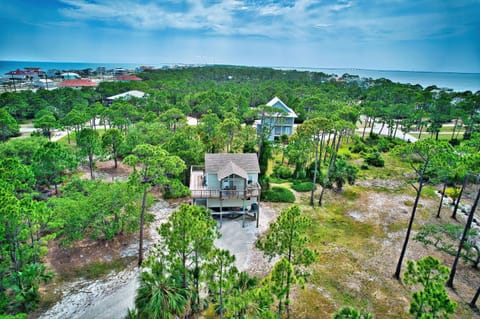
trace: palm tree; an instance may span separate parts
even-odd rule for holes
[[[182,285],[181,277],[178,273],[167,274],[165,267],[161,261],[153,261],[151,267],[151,271],[146,271],[141,273],[140,283],[135,300],[135,307],[137,308],[138,318],[153,319],[172,319],[183,315],[186,311],[189,298],[187,290]]]

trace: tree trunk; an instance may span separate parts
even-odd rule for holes
[[[396,270],[394,276],[397,280],[400,280],[400,276],[402,264],[406,251],[413,223],[415,216],[416,211],[419,201],[424,182],[423,180],[423,176],[427,165],[425,165],[421,177],[420,175],[419,187],[418,187],[416,196],[410,219],[408,226],[406,235],[400,256],[400,257],[397,264]]]
[[[334,153],[332,154],[333,158],[333,162],[331,166],[335,165],[338,152],[341,141],[343,134],[341,131],[340,134],[338,136],[337,144],[336,144]]]
[[[457,126],[458,120],[458,118],[456,118],[454,124],[452,132],[451,139],[452,140],[454,139]]]
[[[378,135],[382,135],[381,134],[385,125],[385,123],[383,120],[382,125],[378,133]]]
[[[114,168],[117,169],[118,165],[117,160],[118,162],[117,157],[117,151],[115,145],[113,148],[114,164]]]
[[[365,119],[365,123],[362,134],[361,138],[364,139],[365,132],[367,127],[368,122],[367,117]]]
[[[310,205],[313,206],[314,206],[314,194],[316,182],[317,175],[318,161],[318,146],[319,142],[318,140],[318,136],[317,136],[315,148],[315,153],[314,172],[314,177],[313,177],[311,193],[310,200]]]
[[[464,178],[464,180],[462,184],[462,187],[455,203],[455,205],[451,218],[456,219],[456,215],[461,198],[463,194],[463,192],[466,186],[468,179],[468,174],[466,174]]]
[[[93,154],[89,154],[89,167],[90,171],[91,179],[94,180],[93,169]]]
[[[476,198],[473,207],[472,207],[468,218],[464,230],[459,246],[457,252],[450,274],[449,278],[446,284],[448,287],[453,288],[453,283],[459,258],[460,258],[461,251],[465,242],[467,238],[467,234],[471,226],[474,216],[480,197],[480,190],[478,190]]]
[[[33,249],[33,262],[36,263],[37,263],[37,250],[35,246],[35,242],[34,235],[32,231],[32,224],[30,218],[27,218],[28,225],[29,229],[29,233],[30,237],[31,245],[30,244],[32,251]]]
[[[435,217],[440,218],[440,215],[443,202],[443,199],[445,195],[445,191],[447,183],[445,182],[444,181],[443,186],[439,207],[437,212],[437,216]]]
[[[331,155],[327,171],[327,174],[325,178],[324,184],[328,183],[329,178],[333,164],[335,156],[335,153],[331,154]],[[318,206],[322,206],[322,202],[324,193],[325,191],[326,185],[322,185],[322,189],[320,195],[318,204],[320,205]],[[336,133],[335,131],[335,135],[336,137]],[[333,143],[332,146],[333,148]]]
[[[479,287],[476,292],[476,293],[473,298],[471,302],[469,304],[470,307],[475,309],[477,308],[476,303],[480,295],[480,285]]]
[[[142,266],[143,260],[143,236],[144,220],[144,216],[146,207],[147,189],[146,184],[145,187],[142,199],[141,213],[140,217],[139,236],[139,248],[138,263],[138,267]]]
[[[398,120],[397,122],[396,120],[395,129],[393,135],[393,137],[396,137],[397,132],[399,124]]]

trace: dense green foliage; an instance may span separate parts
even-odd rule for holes
[[[373,319],[373,316],[369,313],[362,311],[359,310],[355,308],[349,307],[344,307],[338,311],[334,314],[333,319]]]
[[[262,200],[272,202],[276,202],[293,203],[295,200],[295,196],[289,189],[282,187],[277,186],[273,186],[271,189],[267,190],[263,190],[261,194]]]
[[[284,308],[289,316],[290,290],[293,284],[301,282],[305,278],[304,267],[309,265],[316,261],[318,253],[307,247],[309,240],[305,233],[311,222],[311,220],[303,214],[298,206],[291,206],[281,212],[276,221],[272,223],[265,237],[257,242],[257,247],[261,249],[270,260],[275,257],[282,258],[275,265],[268,279],[275,288],[273,292],[277,298],[278,302],[278,312],[279,318],[282,314]]]
[[[299,192],[309,192],[312,190],[312,186],[315,190],[316,186],[311,182],[294,182],[292,185],[292,189]]]
[[[149,219],[146,209],[151,202],[149,192],[155,185],[167,199],[188,196],[188,165],[202,165],[205,152],[258,152],[261,171],[262,201],[295,202],[295,196],[287,188],[269,187],[270,181],[291,181],[296,191],[311,191],[310,205],[314,205],[315,190],[320,188],[319,205],[332,187],[341,190],[357,180],[359,156],[376,171],[387,165],[392,151],[414,168],[413,183],[420,198],[422,185],[442,182],[454,187],[468,175],[480,172],[480,93],[455,92],[433,87],[394,83],[386,79],[360,79],[345,74],[340,81],[325,73],[222,66],[149,71],[140,74],[144,82],[103,82],[96,88],[7,92],[0,95],[0,240],[2,252],[0,262],[0,315],[32,311],[39,302],[39,284],[51,277],[42,264],[48,242],[57,237],[61,244],[74,245],[77,239],[110,240],[119,235],[141,229]],[[225,252],[213,250],[197,259],[200,270],[190,265],[177,268],[179,262],[171,259],[159,264],[151,264],[151,272],[142,276],[143,293],[131,317],[165,317],[198,311],[202,307],[199,284],[209,287],[208,300],[217,315],[238,318],[256,317],[271,318],[270,307],[274,301],[288,299],[287,285],[303,281],[292,261],[280,259],[271,274],[261,283],[234,269],[232,258]],[[281,136],[279,141],[266,141],[273,127],[264,126],[258,133],[252,122],[262,117],[275,115],[275,111],[265,105],[276,95],[298,114],[296,132],[291,136]],[[77,179],[79,162],[88,162],[91,178],[97,177],[95,163],[108,158],[114,160],[113,171],[119,168],[117,160],[129,165],[133,171],[128,182],[85,181]],[[109,107],[102,104],[105,98],[132,89],[141,90],[148,94],[142,99],[116,100]],[[19,125],[27,122],[38,129],[37,138],[11,139],[19,134]],[[47,141],[57,128],[67,131],[67,143]],[[477,264],[476,247],[470,247],[468,257]],[[410,135],[422,141],[407,144],[399,139],[402,135],[406,141]],[[442,126],[447,122],[452,126],[451,134],[442,134]],[[168,310],[168,316],[153,312],[160,306]],[[187,116],[194,117],[198,125],[187,125]],[[432,140],[449,139],[452,147]],[[436,240],[436,234],[430,232],[425,240]],[[164,231],[163,237],[175,236]]]
[[[413,293],[409,311],[413,318],[421,319],[438,318],[449,318],[449,314],[451,314],[455,311],[456,303],[450,300],[446,292],[445,284],[448,279],[448,275],[450,271],[447,267],[443,266],[439,260],[430,256],[421,259],[416,262],[408,261],[407,265],[407,269],[404,275],[404,281],[409,284],[413,285],[418,284],[422,285],[422,290]]]

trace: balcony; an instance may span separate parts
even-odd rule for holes
[[[261,188],[258,184],[255,185],[249,184],[246,189],[230,189],[226,188],[222,189],[218,188],[213,188],[204,184],[204,178],[205,176],[203,168],[196,166],[192,166],[191,170],[190,181],[190,189],[192,198],[206,198],[229,199],[242,199],[250,197],[259,197]]]

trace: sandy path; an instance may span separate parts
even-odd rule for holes
[[[124,318],[129,308],[133,308],[138,281],[139,270],[135,266],[116,273],[112,273],[104,278],[92,281],[82,280],[60,286],[64,298],[38,318],[47,319],[62,319],[66,318],[77,319],[103,319]],[[257,275],[265,274],[271,267],[268,261],[264,259],[262,253],[254,247],[255,242],[259,235],[266,231],[270,222],[277,216],[276,212],[267,205],[262,205],[259,220],[259,228],[255,228],[256,224],[254,220],[246,220],[244,229],[242,226],[242,219],[223,219],[223,223],[219,230],[223,236],[215,242],[217,247],[230,250],[236,257],[236,265],[240,270],[244,270]],[[152,242],[158,241],[159,237],[156,228],[163,223],[177,206],[173,206],[164,201],[160,199],[150,210],[155,216],[155,221],[149,226],[150,238]],[[129,247],[135,249],[137,247]]]

